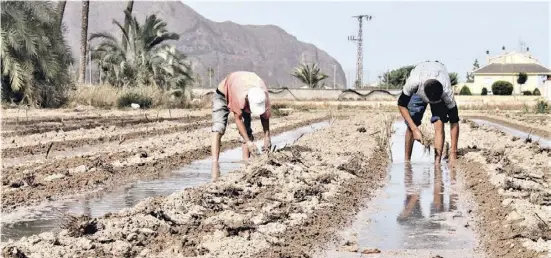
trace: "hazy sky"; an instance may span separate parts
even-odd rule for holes
[[[378,76],[385,70],[426,60],[438,60],[444,63],[450,72],[458,72],[462,81],[466,72],[471,70],[474,59],[477,57],[481,66],[485,64],[485,51],[489,49],[491,54],[500,53],[503,45],[508,50],[518,50],[520,40],[524,41],[532,53],[540,62],[549,67],[551,60],[550,43],[551,5],[550,1],[528,2],[497,1],[483,2],[456,1],[420,2],[415,1],[383,2],[368,1],[360,2],[300,1],[250,1],[246,2],[228,1],[183,1],[206,18],[219,22],[228,20],[241,24],[272,24],[280,27],[300,40],[314,44],[327,52],[341,63],[350,83],[350,76],[355,77],[356,45],[346,39],[350,35],[357,35],[358,21],[350,16],[361,14],[373,15],[373,20],[364,23],[364,81],[376,81]]]

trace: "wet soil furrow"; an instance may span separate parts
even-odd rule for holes
[[[466,115],[463,117],[471,119],[480,119],[495,123],[501,124],[515,129],[536,135],[546,138],[551,138],[551,134],[550,131],[543,128],[539,128],[531,126],[525,125],[524,125],[506,120],[490,116],[482,115]]]
[[[105,188],[143,179],[154,178],[190,163],[195,160],[205,158],[210,155],[210,146],[205,146],[200,148],[172,154],[163,158],[121,167],[114,167],[110,165],[113,161],[120,160],[124,156],[132,156],[137,154],[141,151],[136,151],[131,153],[127,152],[122,155],[97,157],[93,159],[80,157],[68,162],[64,161],[42,168],[38,171],[33,171],[34,174],[51,174],[51,170],[64,172],[64,177],[50,182],[41,182],[31,187],[27,186],[21,187],[27,183],[18,181],[29,180],[24,178],[17,179],[4,178],[3,185],[7,190],[2,192],[2,204],[4,212],[8,212],[19,206],[27,206],[45,200],[56,200],[67,198],[71,195],[94,191],[101,187]],[[310,124],[328,119],[328,117],[320,117],[272,129],[271,134],[277,134]],[[223,142],[222,150],[238,147],[241,143],[237,139]],[[86,166],[88,172],[70,174],[67,169],[77,165]],[[260,138],[264,133],[258,132],[253,135]],[[7,189],[11,186],[20,186],[20,189]],[[8,168],[4,173],[10,175]]]

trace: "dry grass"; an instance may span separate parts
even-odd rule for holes
[[[102,108],[113,108],[118,106],[118,102],[121,97],[130,94],[136,94],[151,99],[151,106],[154,107],[179,108],[187,108],[194,107],[189,100],[191,97],[190,93],[185,93],[173,91],[171,92],[167,91],[163,92],[157,87],[151,86],[127,87],[119,88],[103,84],[105,85],[78,85],[76,89],[69,94],[68,106],[72,107],[78,105],[84,105]]]
[[[390,145],[391,137],[394,131],[392,126],[395,120],[395,116],[392,115],[388,113],[383,113],[379,128],[381,128],[380,130],[375,137],[377,144],[381,151],[385,151],[392,160],[391,143]]]

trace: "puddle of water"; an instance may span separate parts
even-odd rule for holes
[[[425,253],[420,253],[416,251],[437,250],[442,254],[461,250],[461,253],[456,253],[452,257],[461,257],[473,249],[475,240],[474,233],[464,227],[466,219],[463,215],[466,211],[461,207],[460,196],[456,193],[455,172],[448,169],[447,164],[438,167],[434,166],[434,152],[424,153],[424,148],[416,141],[412,153],[411,163],[404,163],[404,140],[406,127],[402,120],[394,124],[395,132],[392,137],[392,149],[393,163],[389,166],[386,186],[367,204],[366,209],[359,212],[351,226],[341,232],[345,235],[356,234],[359,251],[368,248],[377,248],[382,251],[381,255],[391,257],[412,255],[411,251],[416,252],[412,257],[425,257]],[[361,257],[360,253],[350,253],[331,250],[322,255],[325,257]]]
[[[521,131],[516,129],[492,122],[481,119],[472,119],[472,121],[482,126],[488,126],[493,127],[511,135],[519,137],[522,139],[524,139],[528,138],[529,134],[528,132]],[[547,148],[551,148],[551,139],[548,139],[537,135],[531,134],[530,137],[532,138],[533,142],[537,142],[543,147]]]
[[[196,161],[174,172],[162,179],[146,181],[140,181],[106,192],[99,197],[78,199],[61,202],[49,203],[34,207],[17,210],[8,214],[2,214],[2,224],[1,229],[3,242],[9,239],[18,239],[22,237],[49,231],[59,228],[60,222],[59,211],[86,215],[92,217],[99,217],[109,212],[117,212],[124,208],[132,207],[145,198],[169,195],[177,191],[209,182],[211,178],[211,158]],[[272,145],[279,149],[292,143],[302,135],[329,126],[329,121],[324,121],[283,133],[272,137]],[[241,167],[242,151],[240,147],[220,153],[219,159],[221,175]],[[264,141],[260,140],[255,143],[260,149]]]

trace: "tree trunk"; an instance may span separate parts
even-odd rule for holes
[[[130,22],[129,18],[125,15],[125,19],[123,27],[124,29],[127,33],[129,36],[128,31],[130,23]],[[134,1],[133,0],[129,0],[127,4],[127,6],[126,11],[131,14],[132,13]],[[126,51],[127,49],[127,43],[125,38],[123,34],[122,36],[122,45],[124,50]]]
[[[58,27],[61,28],[63,19],[64,12],[66,4],[66,1],[64,0],[60,0],[58,3],[57,7],[58,17]]]
[[[85,79],[86,70],[87,54],[87,44],[88,24],[89,4],[89,0],[84,0],[82,3],[82,14],[81,37],[81,47],[79,73],[79,83],[84,83]]]

